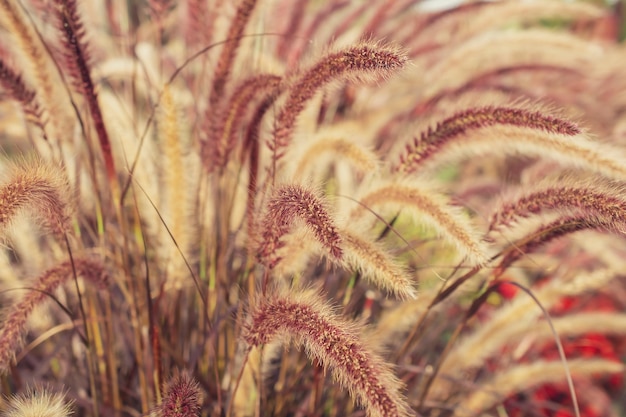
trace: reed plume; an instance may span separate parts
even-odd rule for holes
[[[367,279],[371,281],[378,287],[402,298],[416,298],[417,294],[414,287],[415,285],[409,273],[380,246],[371,240],[342,229],[341,233],[344,243],[343,248],[344,254],[343,261],[349,269],[356,269]]]
[[[45,138],[45,126],[46,122],[43,117],[42,110],[37,100],[37,96],[36,91],[26,85],[23,80],[21,75],[11,68],[7,63],[0,59],[0,82],[5,91],[7,91],[11,97],[21,105],[25,114],[29,120],[39,127]]]
[[[594,218],[602,219],[608,223],[614,224],[616,228],[623,230],[625,222],[623,216],[626,209],[626,202],[623,197],[624,193],[622,185],[618,182],[613,182],[601,177],[583,180],[563,179],[557,184],[550,182],[530,187],[524,187],[524,192],[503,202],[495,209],[490,221],[489,230],[493,230],[510,224],[518,217],[522,218],[547,212],[555,211],[562,213],[578,213]]]
[[[406,150],[395,169],[410,172],[415,171],[423,161],[427,160],[442,149],[450,142],[470,131],[497,125],[522,127],[566,136],[574,136],[581,133],[580,128],[568,121],[547,116],[540,112],[534,112],[523,109],[501,107],[497,108],[488,107],[484,108],[472,109],[463,111],[438,123],[435,127],[421,133],[419,138],[415,138],[412,144],[407,145]]]

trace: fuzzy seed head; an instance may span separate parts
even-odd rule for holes
[[[66,176],[60,167],[40,161],[22,161],[11,167],[5,185],[0,188],[0,232],[6,228],[20,211],[26,208],[31,208],[33,213],[43,224],[47,228],[57,235],[62,235],[69,225],[70,214],[73,208],[69,198],[71,194]]]
[[[300,185],[290,184],[278,187],[273,194],[267,205],[266,214],[261,224],[261,242],[257,253],[260,261],[272,269],[280,260],[275,253],[283,244],[280,239],[288,233],[296,220],[302,221],[313,233],[316,238],[329,252],[333,257],[338,259],[342,258],[341,238],[334,221],[321,199],[311,191]]]
[[[51,393],[45,388],[31,388],[24,393],[13,396],[9,399],[5,408],[1,411],[0,416],[5,417],[67,417],[73,414],[71,407],[66,401],[64,395],[59,393]]]
[[[48,295],[54,292],[58,287],[72,278],[75,269],[77,277],[82,277],[92,285],[100,289],[106,288],[108,278],[104,268],[100,262],[86,258],[74,259],[74,268],[71,262],[67,261],[47,270],[29,286],[32,290],[28,291],[25,296],[7,309],[0,331],[0,374],[7,371],[16,351],[21,344],[22,338],[27,329],[26,325],[29,317],[35,308],[42,304],[48,299]]]
[[[409,408],[400,394],[400,385],[388,366],[362,341],[354,327],[338,317],[312,292],[290,293],[284,295],[280,294],[260,301],[251,314],[251,319],[245,331],[244,338],[251,346],[265,345],[277,337],[290,338],[299,345],[303,345],[311,357],[316,359],[332,372],[336,379],[354,395],[366,409],[369,417],[398,416],[407,416]]]
[[[460,112],[444,120],[421,134],[411,145],[407,145],[406,152],[402,155],[400,163],[396,168],[407,172],[413,172],[421,162],[437,152],[448,142],[464,134],[468,131],[496,125],[505,125],[529,128],[550,133],[568,136],[574,136],[581,133],[580,129],[573,123],[534,111],[519,108],[497,107],[483,107],[485,108],[470,109]]]
[[[202,396],[199,385],[188,373],[184,372],[173,377],[167,384],[165,388],[162,404],[157,409],[155,414],[159,417],[191,417],[200,415]]]
[[[404,67],[407,61],[407,57],[395,48],[371,43],[364,43],[326,56],[299,77],[290,89],[285,103],[277,118],[273,141],[270,145],[271,149],[277,151],[278,157],[282,156],[283,149],[288,146],[291,140],[296,120],[307,104],[319,90],[331,82],[346,79],[352,79],[356,81],[378,80],[386,78],[392,73]]]

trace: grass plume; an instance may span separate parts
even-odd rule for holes
[[[293,341],[298,345],[303,345],[310,357],[319,361],[326,369],[330,369],[336,379],[365,405],[368,416],[373,417],[408,415],[408,407],[400,394],[400,384],[382,360],[366,346],[352,326],[338,318],[312,291],[298,293],[280,294],[261,301],[253,310],[244,338],[252,346],[264,345],[278,337]]]
[[[406,151],[401,157],[396,169],[411,173],[416,170],[422,161],[426,160],[446,146],[447,143],[463,135],[469,131],[496,125],[507,125],[527,128],[565,136],[574,136],[581,133],[580,128],[568,121],[555,118],[536,111],[529,111],[524,109],[501,107],[486,107],[462,111],[438,123],[435,127],[421,133],[419,137],[414,139],[413,143],[407,146]]]
[[[407,61],[406,56],[393,47],[372,43],[365,43],[326,55],[315,64],[298,76],[287,91],[287,97],[277,117],[276,127],[270,147],[276,154],[277,158],[281,158],[285,149],[291,141],[298,115],[304,110],[305,106],[321,88],[331,82],[346,79],[359,82],[381,80],[404,67]]]
[[[106,274],[101,263],[86,258],[74,260],[74,263],[68,261],[49,269],[33,282],[32,287],[28,288],[26,295],[8,309],[4,315],[3,325],[0,331],[0,371],[6,373],[17,348],[21,342],[22,336],[26,330],[26,323],[33,310],[44,302],[58,287],[72,278],[75,271],[77,277],[82,277],[95,287],[102,289],[106,288],[107,282]]]
[[[28,388],[26,392],[12,396],[8,401],[6,405],[0,409],[2,417],[70,417],[73,413],[71,404],[67,403],[64,395],[60,393],[53,393],[49,388],[39,387]]]
[[[341,259],[343,252],[341,245],[342,239],[333,219],[321,200],[311,191],[300,185],[294,184],[288,184],[277,187],[267,204],[266,213],[261,222],[260,243],[257,253],[260,260],[270,268],[274,267],[280,260],[276,255],[276,251],[282,246],[281,239],[289,231],[296,220],[301,220],[313,233],[315,237],[334,258]]]
[[[199,384],[188,374],[184,372],[174,376],[167,383],[164,389],[164,393],[162,402],[153,414],[157,417],[191,417],[200,415],[202,395]]]
[[[4,232],[19,212],[27,208],[31,208],[35,218],[39,219],[43,225],[58,236],[62,236],[69,226],[70,215],[73,210],[70,188],[65,174],[61,168],[51,164],[42,163],[38,161],[31,162],[24,160],[9,168],[7,178],[0,189],[0,227]]]

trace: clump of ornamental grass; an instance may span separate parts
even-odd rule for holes
[[[610,417],[617,395],[602,382],[625,371],[616,357],[626,330],[623,314],[561,308],[571,299],[608,297],[622,306],[626,188],[624,49],[617,42],[620,20],[616,10],[579,1],[472,1],[436,11],[420,0],[358,2],[283,0],[105,2],[98,0],[1,0],[0,73],[3,149],[0,195],[0,285],[3,319],[0,328],[1,415],[65,415],[70,401],[78,416],[392,416],[564,415]],[[580,353],[571,340],[599,338],[611,347],[611,354]]]

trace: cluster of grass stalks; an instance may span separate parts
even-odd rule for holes
[[[190,0],[0,0],[0,119],[3,153],[0,192],[0,307],[0,415],[5,416],[370,416],[614,416],[615,395],[605,381],[625,371],[618,353],[582,355],[570,343],[592,333],[615,345],[626,332],[625,314],[563,307],[564,301],[607,296],[622,302],[626,222],[626,50],[618,43],[619,11],[582,1],[470,1],[441,10],[429,10],[434,1]],[[561,397],[535,395],[547,385]]]

